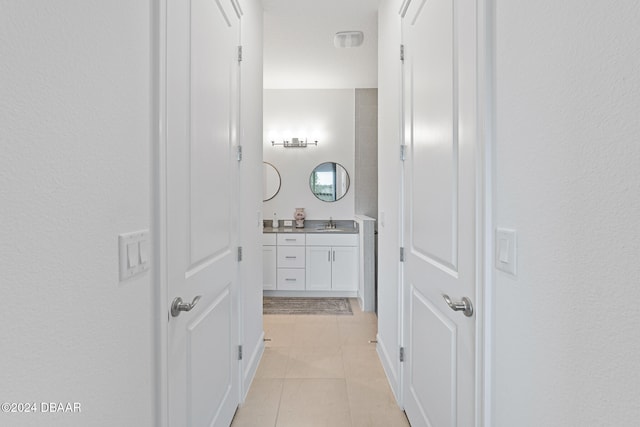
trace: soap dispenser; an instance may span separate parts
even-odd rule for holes
[[[278,228],[279,226],[279,222],[277,218],[277,214],[275,212],[274,215],[272,223],[272,228]]]

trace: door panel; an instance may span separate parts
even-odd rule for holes
[[[230,126],[233,120],[232,105],[236,65],[228,60],[229,45],[211,42],[217,40],[223,41],[233,35],[233,30],[221,3],[208,0],[191,0],[190,5],[191,30],[190,105],[189,115],[190,123],[190,187],[194,195],[202,195],[206,197],[191,197],[190,215],[192,262],[197,263],[205,259],[210,259],[230,247],[230,206],[221,205],[220,200],[229,200],[230,187],[220,178],[231,176],[230,144],[216,144],[212,141],[229,141]],[[226,56],[228,61],[219,61]]]
[[[476,111],[475,42],[476,8],[474,0],[411,0],[403,16],[403,42],[405,46],[404,81],[404,129],[408,155],[404,165],[404,209],[405,221],[404,242],[407,254],[404,265],[404,308],[406,312],[404,330],[405,364],[403,372],[403,390],[405,409],[412,426],[474,426],[475,388],[475,317],[466,317],[459,311],[452,311],[444,300],[443,293],[458,301],[465,296],[475,301],[476,195]]]
[[[456,112],[453,107],[454,98],[453,21],[453,2],[449,0],[435,0],[427,2],[413,18],[412,32],[421,40],[420,55],[413,55],[406,65],[412,89],[410,93],[412,130],[413,141],[410,147],[414,163],[421,165],[412,172],[411,214],[413,233],[413,250],[427,261],[451,270],[457,269],[457,142]]]
[[[208,426],[228,426],[239,402],[237,349],[239,342],[238,332],[237,269],[236,251],[238,230],[234,226],[238,211],[238,169],[234,154],[238,109],[238,67],[236,51],[239,40],[239,18],[230,0],[174,0],[167,3],[167,151],[166,155],[168,295],[167,308],[179,297],[189,304],[197,296],[201,297],[191,310],[169,316],[168,337],[169,354],[168,367],[169,425]]]
[[[198,420],[211,420],[216,419],[224,405],[216,405],[215,402],[225,402],[234,397],[228,395],[233,391],[232,382],[234,364],[228,349],[218,344],[232,342],[234,337],[230,336],[232,329],[231,323],[233,312],[230,283],[217,298],[196,318],[187,327],[187,380],[190,385],[188,397],[191,406],[188,412],[190,416],[189,425],[199,425]],[[209,390],[210,394],[203,394],[201,390]]]
[[[411,291],[410,325],[420,325],[409,330],[409,339],[411,351],[410,361],[413,381],[409,389],[423,419],[429,420],[431,426],[450,426],[455,425],[456,389],[456,363],[457,329],[455,324],[437,307],[433,305],[425,295],[421,294],[419,290],[412,286]]]

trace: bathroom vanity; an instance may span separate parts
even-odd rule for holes
[[[331,296],[354,297],[358,296],[359,276],[359,227],[354,221],[343,221],[335,228],[326,228],[323,224],[311,223],[304,228],[279,228],[265,227],[263,234],[263,288],[266,296]]]

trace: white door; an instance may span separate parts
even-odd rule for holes
[[[237,49],[239,38],[239,18],[230,0],[169,0],[167,8],[167,121],[166,186],[168,310],[176,298],[183,298],[186,310],[196,297],[201,297],[190,311],[168,312],[168,417],[170,426],[228,426],[239,402],[237,267],[238,167],[234,154],[237,136],[238,112],[238,74]]]
[[[402,28],[405,57],[403,77],[404,93],[404,139],[408,153],[404,165],[404,243],[405,251],[403,301],[404,329],[403,399],[406,412],[413,427],[466,427],[475,425],[475,335],[476,313],[468,317],[461,311],[452,311],[442,295],[448,295],[453,302],[461,302],[463,297],[475,302],[476,276],[476,52],[475,44],[476,12],[475,0],[410,0],[403,14]]]

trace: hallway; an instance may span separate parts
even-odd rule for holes
[[[240,406],[232,423],[232,427],[313,427],[317,426],[346,427],[400,427],[409,426],[403,411],[397,406],[376,353],[375,344],[368,341],[376,339],[377,318],[374,313],[361,311],[356,300],[351,299],[353,316],[264,315],[264,325],[266,344],[265,351],[245,403]]]

